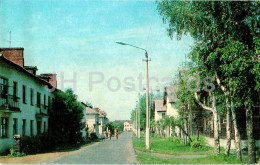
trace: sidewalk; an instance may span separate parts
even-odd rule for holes
[[[210,146],[214,147],[214,138],[205,137],[205,139]],[[227,139],[220,139],[220,146],[226,148]],[[231,140],[231,145],[230,149],[235,149],[235,144],[234,140]]]
[[[33,164],[37,164],[49,162],[54,161],[63,156],[82,151],[82,150],[87,148],[91,146],[97,145],[98,143],[98,142],[81,148],[80,149],[75,151],[57,152],[46,153],[40,154],[30,155],[22,157],[14,157],[0,156],[0,164]]]

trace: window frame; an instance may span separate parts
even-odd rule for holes
[[[9,134],[8,127],[9,122],[7,117],[1,117],[1,129],[0,134],[1,132],[1,138],[8,138],[8,132]],[[5,124],[4,122],[5,120]],[[3,132],[4,130],[4,134]]]

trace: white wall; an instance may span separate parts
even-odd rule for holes
[[[48,118],[47,116],[42,118],[36,118],[36,111],[39,111],[39,109],[36,105],[37,101],[37,92],[41,93],[41,104],[44,104],[44,94],[46,94],[46,103],[48,106],[48,96],[51,96],[53,99],[53,93],[50,93],[40,81],[36,80],[30,76],[28,76],[28,75],[1,61],[0,62],[0,76],[8,79],[9,86],[12,86],[13,86],[13,82],[16,81],[17,83],[17,96],[21,98],[19,100],[21,113],[4,113],[0,111],[0,119],[1,121],[2,117],[8,117],[8,127],[9,125],[8,134],[8,138],[1,138],[0,136],[0,152],[2,152],[7,149],[13,146],[13,119],[17,117],[17,126],[18,134],[22,134],[22,125],[23,119],[26,119],[26,130],[25,134],[26,136],[30,136],[30,121],[33,120],[33,135],[37,135],[37,120],[41,121],[41,132],[43,132],[44,124],[43,124],[45,120],[46,124],[46,130],[47,132],[48,124]],[[24,84],[26,87],[26,104],[23,103],[23,99],[22,97],[23,93],[22,90]],[[33,105],[31,105],[30,92],[31,87],[34,91]],[[13,88],[9,87],[8,92],[8,93],[12,95],[13,93]]]
[[[95,132],[98,137],[99,135],[99,129],[97,123],[98,121],[98,115],[96,114],[90,114],[92,115],[88,114],[86,116],[86,122],[88,126],[89,130],[88,129],[89,133]],[[94,125],[95,124],[97,125],[95,128]]]

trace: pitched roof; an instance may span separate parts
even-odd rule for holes
[[[177,101],[178,100],[177,95],[177,91],[179,90],[179,86],[178,84],[176,85],[174,84],[165,88],[164,101],[165,102],[166,102],[166,98],[168,98],[170,103],[173,103]]]
[[[1,54],[0,55],[0,60],[1,60],[7,63],[12,66],[16,69],[26,74],[34,79],[39,81],[44,84],[49,85],[47,86],[53,87],[50,83],[42,79],[36,75],[35,75],[28,71],[24,68],[17,64],[16,64],[13,62],[7,59]],[[2,47],[1,49],[3,49]]]
[[[122,123],[129,122],[127,123],[132,124],[132,121],[130,120],[115,120],[115,123],[124,122]]]
[[[96,115],[100,114],[99,113],[91,107],[88,107],[87,105],[86,110],[86,114],[90,115],[94,114],[93,115],[97,114]]]
[[[166,106],[163,104],[164,100],[162,99],[156,99],[155,101],[154,99],[155,111],[160,112],[165,112],[166,110]]]

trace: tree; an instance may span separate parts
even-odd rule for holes
[[[188,34],[193,37],[196,43],[190,55],[191,59],[199,66],[205,68],[207,73],[220,82],[217,84],[220,86],[224,93],[227,100],[231,103],[233,103],[233,109],[232,114],[234,122],[234,126],[236,127],[235,121],[236,123],[235,113],[240,113],[239,109],[246,109],[246,120],[248,143],[248,157],[249,163],[255,163],[256,159],[255,152],[255,147],[253,131],[253,105],[256,101],[254,97],[258,94],[259,88],[259,63],[256,63],[256,59],[258,59],[257,50],[259,50],[260,20],[260,2],[225,2],[221,1],[215,2],[200,2],[194,1],[188,2],[164,1],[159,3],[158,4],[158,9],[164,20],[169,22],[168,34],[172,38],[175,31],[177,35],[177,39],[181,39],[182,34]],[[237,147],[237,155],[240,160],[241,158],[239,152]]]
[[[84,127],[84,123],[81,122],[83,117],[83,112],[84,108],[82,104],[81,103],[77,101],[77,97],[70,88],[64,92],[60,91],[56,91],[53,99],[49,113],[50,114],[49,121],[49,132],[56,137],[57,144],[63,145],[66,144],[75,144],[80,141],[81,141],[82,137],[82,135],[81,131]]]

